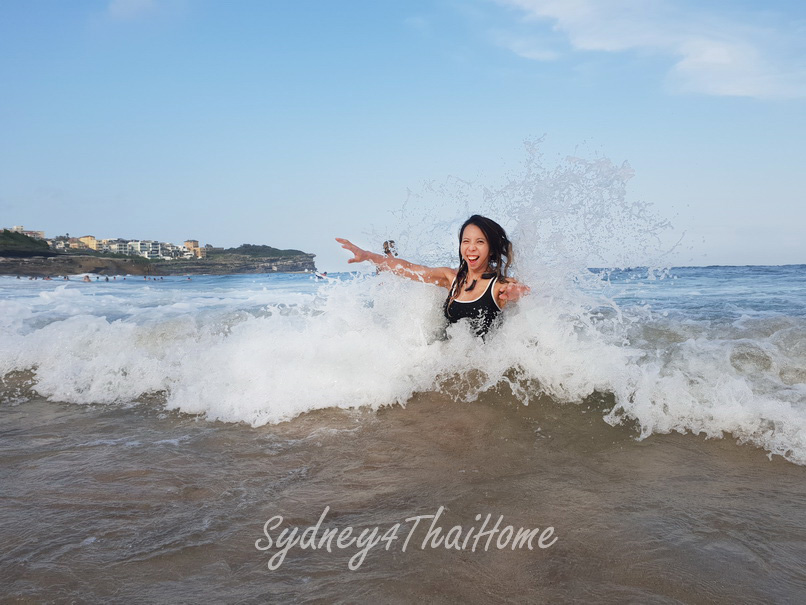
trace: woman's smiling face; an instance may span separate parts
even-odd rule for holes
[[[473,224],[468,224],[463,231],[460,246],[461,257],[467,262],[468,266],[471,271],[486,271],[489,260],[489,244],[483,231],[477,226]]]

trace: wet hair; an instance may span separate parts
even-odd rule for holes
[[[512,244],[508,238],[504,229],[496,222],[486,217],[479,215],[473,215],[464,222],[459,231],[459,244],[460,266],[455,280],[450,291],[449,304],[455,299],[464,286],[468,273],[468,265],[461,255],[461,245],[463,233],[467,226],[474,225],[482,231],[489,245],[489,255],[488,264],[490,272],[494,273],[500,282],[507,283],[507,272],[514,259]]]

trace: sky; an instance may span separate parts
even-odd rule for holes
[[[605,157],[634,169],[627,196],[650,204],[656,214],[669,219],[683,242],[672,262],[678,265],[806,263],[806,4],[801,1],[628,0],[116,0],[2,0],[0,14],[0,227],[20,225],[47,233],[199,242],[228,247],[251,242],[315,253],[319,270],[345,270],[347,254],[332,239],[338,235],[368,246],[370,226],[384,223],[425,183],[451,178],[496,180],[524,159],[524,141],[539,139],[549,161],[567,156]]]

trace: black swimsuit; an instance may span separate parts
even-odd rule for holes
[[[497,278],[491,279],[482,295],[471,301],[451,300],[449,296],[445,303],[444,312],[446,317],[451,323],[455,323],[462,319],[469,319],[474,330],[478,336],[484,336],[496,320],[501,310],[494,298],[494,284]]]

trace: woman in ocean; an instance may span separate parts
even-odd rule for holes
[[[372,262],[380,270],[390,271],[400,276],[441,286],[449,290],[444,307],[445,316],[452,324],[467,318],[477,335],[485,335],[508,303],[516,301],[529,291],[528,287],[507,276],[507,272],[513,260],[512,245],[503,228],[493,220],[479,215],[472,215],[459,229],[459,243],[460,265],[458,270],[447,267],[433,268],[415,264],[392,256],[373,253],[362,249],[345,239],[335,238],[340,244],[355,256],[347,261],[351,263],[367,261]]]

